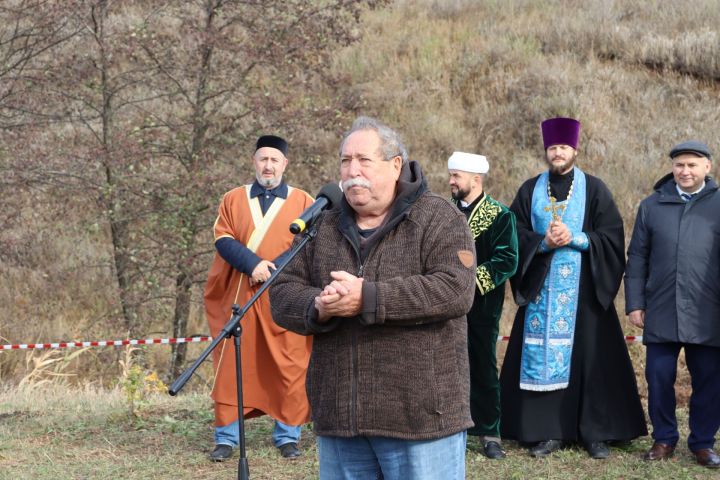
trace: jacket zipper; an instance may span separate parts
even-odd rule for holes
[[[351,383],[351,413],[350,424],[351,432],[355,435],[359,434],[357,422],[357,409],[358,401],[357,397],[359,369],[358,364],[357,330],[353,329],[351,339],[351,364],[353,375]],[[358,249],[348,236],[343,231],[343,235],[354,250],[359,266],[357,272],[357,277],[362,277],[364,272],[364,266]]]
[[[352,330],[351,353],[351,362],[353,377],[351,384],[351,432],[355,435],[359,434],[357,423],[358,389],[358,378],[359,374],[357,336],[357,330]],[[364,277],[364,265],[359,250],[350,238],[346,235],[344,231],[340,230],[342,235],[348,242],[354,250],[359,265],[356,277]],[[404,219],[409,215],[404,211],[400,220]],[[375,250],[374,245],[372,250]],[[395,225],[400,222],[398,221]],[[366,260],[369,255],[368,253]]]
[[[357,337],[357,331],[353,328],[352,335],[352,347],[351,360],[353,372],[353,380],[351,383],[351,430],[354,435],[358,435],[357,416],[357,399],[358,367]]]

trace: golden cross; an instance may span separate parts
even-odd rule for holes
[[[557,200],[554,196],[550,196],[549,198],[551,205],[547,207],[543,207],[545,211],[552,212],[552,218],[555,223],[561,221],[562,215],[567,205],[561,205],[557,204]]]

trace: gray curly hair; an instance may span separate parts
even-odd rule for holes
[[[403,165],[408,162],[408,154],[399,134],[395,131],[375,118],[364,116],[356,118],[351,127],[344,135],[340,145],[339,155],[341,156],[344,145],[347,139],[352,133],[363,130],[371,130],[376,132],[379,136],[381,153],[384,160],[388,161],[396,156],[401,156]]]

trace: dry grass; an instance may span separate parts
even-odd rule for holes
[[[127,412],[124,395],[120,390],[106,390],[88,386],[77,389],[59,385],[45,385],[41,388],[13,388],[0,391],[0,479],[89,479],[113,477],[132,479],[156,478],[161,479],[189,478],[200,479],[232,478],[236,476],[237,451],[232,461],[220,464],[208,462],[207,455],[212,448],[212,408],[206,392],[175,397],[153,395],[133,416]],[[613,449],[609,461],[591,460],[582,449],[570,448],[543,460],[531,459],[522,448],[511,442],[507,442],[508,458],[500,462],[488,460],[479,453],[476,439],[470,438],[466,457],[467,479],[501,478],[506,479],[539,478],[565,480],[588,479],[698,479],[713,478],[713,473],[694,464],[684,445],[679,445],[678,453],[672,461],[653,465],[639,459],[651,442],[646,437],[626,447]],[[309,429],[304,430],[301,446],[304,455],[294,462],[280,459],[270,440],[272,423],[266,416],[247,421],[247,452],[251,475],[255,479],[311,479],[319,476],[314,437]],[[686,435],[686,411],[680,408],[681,434]]]
[[[575,115],[583,121],[582,167],[606,180],[619,201],[628,224],[632,224],[634,208],[666,166],[662,162],[672,143],[691,135],[713,143],[713,120],[718,120],[713,75],[690,77],[680,75],[672,64],[700,64],[707,66],[717,63],[717,43],[709,33],[695,48],[683,47],[704,25],[713,26],[719,15],[708,3],[700,10],[669,6],[672,12],[650,6],[639,7],[633,2],[403,2],[390,11],[369,16],[364,41],[340,54],[335,67],[353,77],[353,86],[365,99],[363,110],[387,120],[405,134],[414,157],[422,161],[437,191],[445,191],[445,161],[454,148],[483,152],[491,159],[491,190],[501,199],[509,203],[522,179],[543,169],[539,122],[551,115]],[[657,50],[656,57],[674,55],[678,59],[665,65],[663,75],[643,65],[651,63],[649,50]],[[653,47],[652,36],[667,36],[666,48]],[[642,33],[642,39],[622,33],[626,31]],[[692,24],[702,16],[700,27]],[[627,10],[638,11],[628,18]],[[668,29],[668,18],[675,19]]]

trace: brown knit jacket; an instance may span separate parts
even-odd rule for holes
[[[270,289],[273,317],[278,324],[297,333],[315,336],[306,384],[316,434],[345,437],[363,435],[418,440],[441,438],[473,426],[469,410],[469,372],[465,313],[470,309],[473,300],[475,263],[473,242],[464,216],[445,199],[428,191],[418,163],[412,162],[403,168],[396,198],[388,219],[362,252],[352,211],[345,201],[341,208],[324,213],[318,221],[318,235],[284,270]],[[362,314],[352,318],[334,318],[325,324],[318,324],[313,300],[331,280],[330,271],[343,270],[364,277]]]

